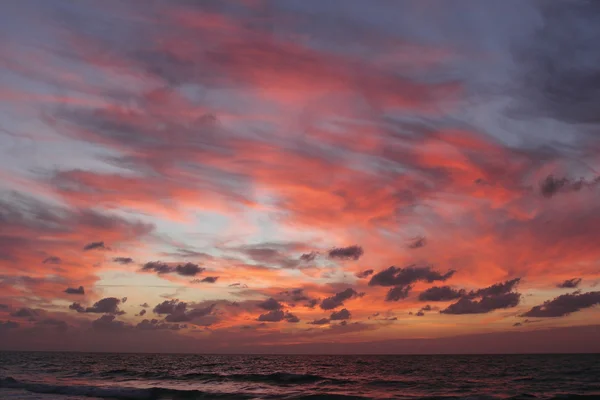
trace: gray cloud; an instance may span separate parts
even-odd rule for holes
[[[313,322],[308,322],[309,324],[316,325],[324,325],[330,323],[330,320],[327,318],[322,318],[320,319],[311,321]]]
[[[564,294],[557,297],[552,300],[544,302],[543,304],[532,308],[521,316],[525,317],[537,317],[541,318],[552,317],[558,317],[565,316],[585,308],[589,308],[596,305],[600,304],[600,291],[593,292],[581,293],[576,292],[569,294]]]
[[[85,310],[86,313],[102,313],[118,315],[124,314],[126,312],[119,310],[118,306],[121,302],[121,300],[117,298],[111,297],[107,297],[109,298],[104,298],[95,303],[92,307],[87,307]]]
[[[145,272],[154,272],[160,275],[165,274],[171,273],[175,273],[182,276],[195,276],[203,272],[205,269],[199,266],[198,264],[188,263],[172,266],[166,263],[159,261],[151,261],[144,264],[141,270]]]
[[[134,262],[135,261],[131,258],[127,257],[115,257],[114,259],[113,257],[113,262],[115,262],[124,265],[130,264]]]
[[[574,288],[578,287],[582,280],[581,278],[573,278],[563,281],[564,282],[558,284],[557,287],[560,288]]]
[[[188,309],[188,303],[182,302],[176,299],[172,300],[166,300],[154,307],[153,312],[156,314],[166,314],[165,321],[170,322],[188,322],[208,316],[214,311],[215,304],[200,308],[194,309]]]
[[[64,293],[71,294],[80,295],[84,295],[85,293],[84,287],[82,286],[77,287],[79,288],[74,288],[68,287],[70,288],[65,289]]]
[[[183,276],[195,276],[200,273],[204,271],[204,268],[199,267],[197,264],[189,263],[188,261],[188,263],[181,265],[177,265],[175,268],[175,272],[180,275]]]
[[[208,276],[200,280],[199,281],[199,282],[208,283],[215,283],[218,279],[220,277],[216,276]],[[197,279],[196,281],[198,281]]]
[[[80,303],[76,302],[75,302],[70,305],[69,304],[69,309],[76,311],[80,313],[84,313],[85,311],[85,307],[83,307]]]
[[[291,313],[287,312],[286,313],[284,316],[284,318],[287,322],[292,323],[296,323],[300,322],[300,319],[295,315]]]
[[[258,320],[257,318],[258,321],[267,322],[278,322],[283,320],[285,315],[284,311],[280,310],[276,309],[278,310],[272,310],[267,313],[259,315]]]
[[[355,276],[361,279],[367,278],[368,277],[374,273],[374,270],[372,269],[369,269],[359,272],[356,273]]]
[[[167,330],[178,331],[182,329],[186,329],[188,327],[187,324],[176,324],[178,323],[171,324],[162,322],[156,319],[148,320],[149,319],[144,319],[134,327],[137,329],[142,330]]]
[[[62,261],[60,257],[54,256],[50,256],[43,260],[42,264],[60,264]]]
[[[318,252],[314,251],[313,251],[309,253],[305,253],[300,256],[300,260],[303,262],[310,262],[314,261],[319,254]]]
[[[34,319],[38,317],[40,313],[36,310],[29,308],[25,307],[19,309],[15,311],[10,314],[12,317],[21,318],[27,318]]]
[[[443,274],[434,270],[430,266],[422,267],[417,267],[413,265],[402,268],[392,266],[373,275],[369,283],[370,286],[396,286],[390,289],[386,295],[386,301],[397,301],[406,298],[412,288],[412,284],[418,281],[424,281],[430,283],[434,281],[444,281],[452,277],[455,271],[451,270]]]
[[[446,314],[477,314],[488,313],[494,310],[514,307],[518,305],[521,297],[519,293],[510,292],[512,293],[506,293],[495,295],[483,296],[480,301],[467,298],[462,298],[457,302],[449,306],[440,312]]]
[[[97,249],[100,250],[104,250],[108,249],[105,245],[103,241],[100,241],[96,242],[92,242],[84,246],[83,249],[85,251],[93,250]]]
[[[409,293],[412,288],[412,285],[406,285],[402,286],[397,286],[390,289],[389,290],[386,295],[386,301],[399,301],[399,300],[407,298]]]
[[[370,286],[394,286],[399,285],[403,286],[411,284],[418,281],[432,282],[437,281],[445,281],[454,275],[455,271],[451,270],[443,274],[437,271],[434,271],[430,266],[422,267],[416,267],[412,264],[411,266],[400,268],[392,266],[373,275],[369,283]]]
[[[364,253],[362,247],[357,245],[347,246],[349,247],[334,248],[328,251],[328,257],[333,259],[348,260],[358,260]]]
[[[472,298],[486,296],[493,296],[505,294],[511,292],[520,281],[520,278],[516,278],[504,282],[495,284],[488,287],[469,292],[466,296],[469,298]]]
[[[59,331],[64,331],[68,329],[68,324],[64,321],[52,318],[48,318],[43,320],[37,321],[35,325],[39,327],[50,327],[55,329]]]
[[[336,312],[333,312],[330,317],[330,320],[346,320],[351,318],[351,314],[348,310],[344,308]]]
[[[156,314],[171,314],[181,312],[185,312],[187,308],[187,303],[183,302],[180,302],[176,299],[172,300],[166,300],[159,304],[154,307],[153,312]]]
[[[325,310],[333,309],[343,305],[344,301],[348,300],[352,298],[358,297],[363,295],[356,292],[353,288],[348,288],[343,291],[338,293],[333,296],[324,299],[321,303],[320,307]]]
[[[449,286],[445,286],[439,287],[436,286],[429,288],[419,294],[419,301],[446,301],[453,300],[457,299],[466,295],[466,291],[464,289],[456,290]]]
[[[76,311],[80,313],[103,313],[107,314],[120,315],[125,314],[125,312],[120,310],[118,306],[121,302],[121,300],[113,297],[104,298],[95,303],[90,307],[84,307],[79,303],[75,302],[70,305],[69,309]]]
[[[123,321],[119,321],[115,320],[115,315],[104,315],[92,322],[92,326],[95,330],[102,331],[121,331],[126,329],[129,327]]]
[[[273,298],[270,298],[256,305],[258,306],[258,307],[268,311],[273,311],[278,310],[282,308],[282,304]]]
[[[305,306],[309,308],[313,308],[320,303],[318,299],[310,299],[306,304]]]
[[[142,309],[139,313],[138,315],[141,316],[145,315],[147,311],[146,309]]]
[[[16,322],[8,320],[9,321],[0,321],[0,331],[5,330],[11,329],[15,329],[19,328],[20,324]]]
[[[574,192],[579,191],[583,188],[590,188],[600,183],[600,177],[597,177],[592,180],[578,179],[580,180],[573,181],[567,178],[556,178],[551,174],[540,183],[540,191],[543,196],[549,198],[560,192]]]
[[[421,236],[416,238],[410,243],[408,247],[411,249],[416,249],[424,247],[427,243],[427,241],[425,237]]]
[[[296,288],[298,289],[294,289],[287,291],[282,292],[279,294],[283,295],[288,296],[290,297],[292,301],[298,301],[309,300],[309,299],[304,293],[304,289],[302,288]]]

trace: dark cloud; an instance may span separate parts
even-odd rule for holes
[[[273,298],[270,298],[256,305],[258,306],[258,307],[268,311],[272,311],[281,309],[283,305]]]
[[[313,308],[320,303],[318,299],[310,299],[306,304],[305,306],[309,308]]]
[[[305,253],[300,256],[300,260],[303,262],[310,262],[314,261],[319,254],[318,252],[314,251],[313,251],[309,253]]]
[[[567,178],[556,178],[551,174],[540,183],[540,191],[543,196],[549,198],[560,192],[574,192],[579,191],[583,188],[590,188],[596,185],[600,184],[600,177],[595,178],[592,180],[578,179],[580,180],[573,181]]]
[[[105,245],[103,241],[98,241],[100,242],[92,242],[84,246],[83,249],[84,251],[95,250],[95,249],[104,250],[108,249]]]
[[[43,260],[42,264],[60,264],[62,261],[60,257],[54,256],[50,256]]]
[[[311,322],[307,322],[310,324],[317,325],[324,325],[330,323],[330,320],[327,318],[320,318],[322,319],[315,320]]]
[[[411,285],[403,285],[405,286],[400,285],[392,288],[387,292],[385,301],[398,301],[407,297],[412,287]]]
[[[320,307],[325,310],[335,309],[336,308],[343,305],[344,301],[348,300],[352,298],[358,297],[362,295],[357,292],[352,288],[348,288],[343,291],[338,293],[333,296],[324,299],[321,303]]]
[[[257,320],[263,322],[278,322],[283,320],[285,316],[285,315],[284,311],[280,310],[274,310],[267,313],[259,315],[259,316]]]
[[[451,270],[443,274],[434,270],[430,267],[419,267],[411,266],[400,268],[391,265],[390,267],[373,275],[369,283],[370,286],[406,286],[418,281],[432,282],[437,281],[445,281],[454,275],[455,271]]]
[[[448,301],[457,299],[466,295],[466,291],[464,289],[456,290],[449,286],[445,286],[439,287],[436,286],[429,288],[419,294],[419,301]]]
[[[126,257],[115,257],[114,259],[113,257],[113,262],[115,262],[124,265],[130,264],[134,262],[132,258]]]
[[[121,315],[126,312],[120,310],[118,306],[121,302],[119,298],[109,297],[108,298],[104,298],[93,304],[93,306],[85,308],[83,312],[88,313],[101,313],[117,315]],[[74,303],[68,308],[81,312],[82,307],[78,303]]]
[[[580,283],[581,283],[582,279],[580,278],[573,278],[564,281],[556,286],[559,288],[577,288]]]
[[[487,296],[495,296],[505,294],[511,292],[520,281],[520,278],[516,278],[504,282],[495,284],[488,287],[469,292],[466,296],[469,298],[473,298]]]
[[[149,308],[150,307],[148,303],[144,303],[140,305],[140,307],[147,308]]]
[[[292,323],[296,323],[300,322],[300,319],[295,315],[291,313],[287,312],[286,313],[284,316],[284,318],[287,322]]]
[[[172,300],[166,300],[159,304],[154,307],[153,312],[156,314],[172,314],[180,312],[185,312],[187,308],[187,303],[183,302],[179,302],[179,300],[176,299]]]
[[[517,327],[522,326],[522,323],[518,322],[517,322],[513,324],[513,327]]]
[[[102,331],[119,331],[127,329],[129,327],[123,321],[119,321],[115,320],[115,315],[104,315],[92,322],[92,326],[95,330]]]
[[[416,249],[424,247],[427,243],[427,242],[426,238],[421,236],[416,238],[410,243],[408,247],[411,249]]]
[[[249,258],[254,262],[269,267],[294,269],[298,267],[300,263],[311,261],[301,257],[298,259],[290,257],[288,253],[292,252],[304,247],[304,244],[292,242],[288,243],[276,243],[268,242],[258,244],[241,246],[239,247],[233,248],[233,250]]]
[[[549,301],[544,302],[542,305],[536,306],[531,309],[522,315],[524,317],[537,317],[541,318],[552,317],[559,317],[568,315],[574,312],[600,304],[600,291],[595,291],[595,292],[563,294]]]
[[[68,324],[64,321],[52,318],[48,318],[43,320],[37,321],[35,325],[39,327],[51,327],[59,331],[64,331],[68,329]]]
[[[84,287],[82,286],[77,287],[79,288],[74,288],[68,287],[70,288],[65,289],[64,293],[71,294],[80,295],[84,295],[85,293]]]
[[[167,330],[178,331],[182,329],[186,329],[188,326],[185,324],[170,324],[162,322],[156,319],[148,320],[149,319],[144,319],[134,327],[137,329],[144,330]]]
[[[139,313],[138,315],[141,316],[145,315],[147,311],[146,309],[142,309]]]
[[[10,314],[12,317],[21,318],[27,318],[34,319],[38,317],[40,313],[36,310],[29,308],[25,307],[19,309],[15,311]]]
[[[368,277],[374,273],[374,270],[372,269],[369,269],[359,272],[356,273],[355,276],[361,279],[367,278]]]
[[[215,283],[218,279],[220,277],[216,276],[210,276],[206,277],[201,280],[193,280],[196,281],[206,283]]]
[[[206,307],[194,309],[188,309],[188,304],[175,299],[173,300],[165,301],[154,307],[153,312],[156,314],[166,314],[165,321],[170,322],[188,322],[210,315],[214,309],[215,305],[214,303]]]
[[[285,312],[281,310],[272,310],[267,313],[259,315],[257,320],[263,322],[279,322],[285,320],[290,323],[296,323],[300,322],[299,318],[293,314],[288,312]]]
[[[4,309],[8,309],[9,307],[8,305],[4,304],[0,304],[0,310]]]
[[[149,271],[154,272],[160,275],[165,274],[172,273],[176,273],[182,276],[195,276],[206,270],[197,264],[187,263],[175,266],[172,266],[166,263],[158,261],[147,262],[147,263],[142,266],[142,271],[149,272]]]
[[[304,288],[299,288],[291,290],[278,293],[288,298],[289,298],[290,301],[297,302],[309,300],[311,300],[304,292]]]
[[[351,314],[348,310],[344,308],[339,311],[331,313],[330,320],[346,320],[351,318]]]
[[[124,297],[121,299],[122,303],[126,303],[128,299],[127,297]]]
[[[358,260],[364,253],[362,247],[357,245],[347,246],[349,247],[334,248],[328,251],[328,257],[333,259],[348,260]]]
[[[419,316],[423,316],[426,314],[421,310],[420,310],[414,315]]]
[[[150,261],[152,262],[148,262],[142,266],[142,271],[146,271],[147,272],[151,271],[156,273],[160,275],[161,274],[173,273],[173,269],[174,268],[165,263],[158,261]]]
[[[462,298],[457,302],[449,306],[440,312],[446,314],[477,314],[488,313],[497,309],[516,307],[519,303],[521,296],[519,293],[510,292],[501,294],[490,295],[482,297],[480,301],[467,298]]]
[[[178,312],[171,314],[167,315],[165,319],[168,322],[191,322],[197,320],[199,320],[212,314],[216,304],[211,304],[211,305],[201,308],[192,309],[185,312]],[[211,321],[207,324],[210,325]]]
[[[76,302],[73,302],[69,307],[69,309],[76,311],[80,313],[86,312],[85,311],[85,307],[83,307],[80,303]]]
[[[180,275],[183,276],[195,276],[205,270],[201,266],[200,268],[198,264],[189,263],[188,261],[188,263],[181,265],[177,265],[175,268],[175,272]]]
[[[19,328],[20,324],[16,322],[8,320],[9,321],[0,321],[0,331],[4,330],[15,329]]]

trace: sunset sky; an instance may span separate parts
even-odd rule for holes
[[[222,352],[411,352],[600,351],[600,51],[600,3],[589,1],[458,0],[390,1],[380,0],[108,1],[8,0],[0,16],[0,349]]]

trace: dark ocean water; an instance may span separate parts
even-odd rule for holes
[[[124,399],[424,399],[568,399],[573,398],[600,399],[600,355],[491,355],[471,356],[300,356],[196,355],[0,352],[0,399],[81,399],[85,398]]]

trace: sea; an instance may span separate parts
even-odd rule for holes
[[[458,399],[480,400],[489,399],[600,399],[600,355],[432,355],[414,356],[392,355],[386,356],[272,355],[111,354],[107,353],[8,352],[0,352],[0,399],[20,400],[147,399],[288,399],[302,400],[331,399],[425,399],[433,400]]]

